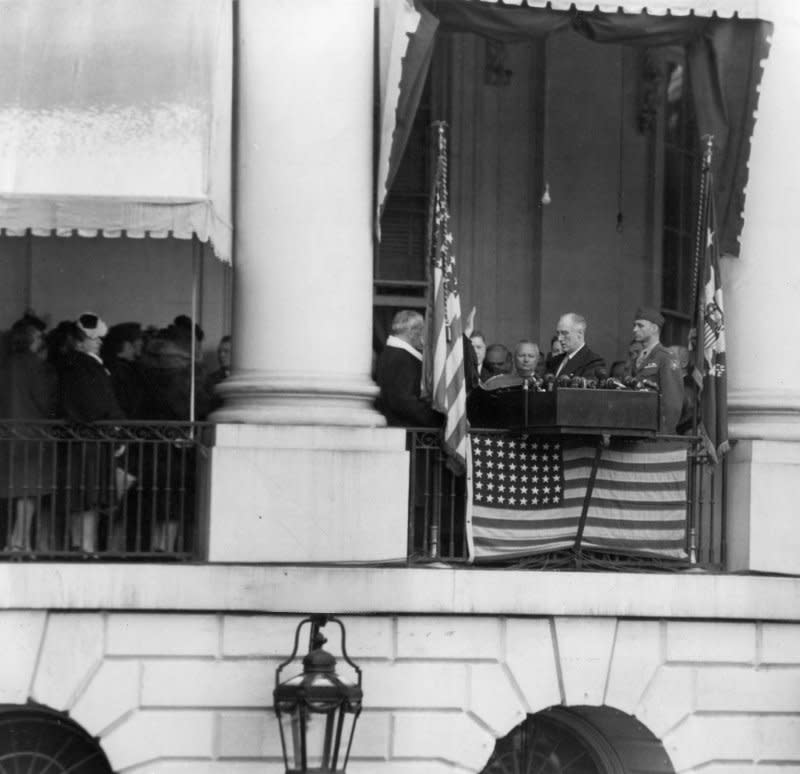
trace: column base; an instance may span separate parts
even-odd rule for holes
[[[405,561],[407,554],[409,463],[405,430],[298,426],[261,426],[250,424],[223,424],[216,426],[216,437],[204,479],[209,483],[208,497],[207,556],[211,562],[272,562],[285,563],[376,562]]]
[[[800,395],[797,390],[731,390],[728,401],[729,427],[730,437],[734,439],[753,440],[800,441]]]
[[[800,442],[739,440],[729,453],[726,497],[727,511],[727,569],[734,571],[751,571],[800,575],[800,531],[797,527],[797,482],[800,478]]]
[[[294,374],[277,376],[258,372],[237,372],[216,387],[225,404],[210,417],[214,422],[289,425],[330,425],[364,427],[386,427],[386,420],[373,406],[378,393],[378,387],[368,378],[356,379],[350,376],[317,378],[312,374]]]

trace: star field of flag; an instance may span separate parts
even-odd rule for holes
[[[473,498],[475,504],[510,509],[526,510],[556,506],[562,502],[564,489],[562,451],[559,441],[540,437],[512,437],[497,435],[477,434],[472,437],[473,464],[475,473]]]

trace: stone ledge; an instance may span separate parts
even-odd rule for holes
[[[171,611],[216,611],[300,614],[322,612],[414,615],[605,616],[623,618],[662,618],[800,621],[800,578],[731,575],[516,571],[460,568],[454,569],[276,565],[196,565],[31,563],[0,565],[0,609]]]

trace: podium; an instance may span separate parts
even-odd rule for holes
[[[467,415],[472,427],[543,433],[562,433],[576,435],[610,435],[640,437],[656,435],[659,425],[659,396],[656,392],[624,390],[588,389],[559,387],[550,392],[538,392],[519,385],[491,390],[478,387],[471,392],[467,401]]]

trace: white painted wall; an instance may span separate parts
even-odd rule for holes
[[[499,739],[530,714],[554,705],[606,705],[635,716],[660,738],[677,772],[770,770],[800,766],[800,628],[799,624],[750,621],[634,619],[612,617],[382,616],[345,617],[349,652],[363,669],[365,708],[357,729],[349,771],[415,774],[479,772]],[[7,611],[0,614],[0,634],[12,644],[13,670],[4,658],[0,694],[2,702],[20,703],[29,698],[64,711],[98,738],[116,772],[281,772],[278,730],[271,708],[275,666],[289,653],[298,616],[247,614],[224,611],[207,613],[113,611],[109,612]],[[329,649],[339,654],[336,627],[331,627]]]

